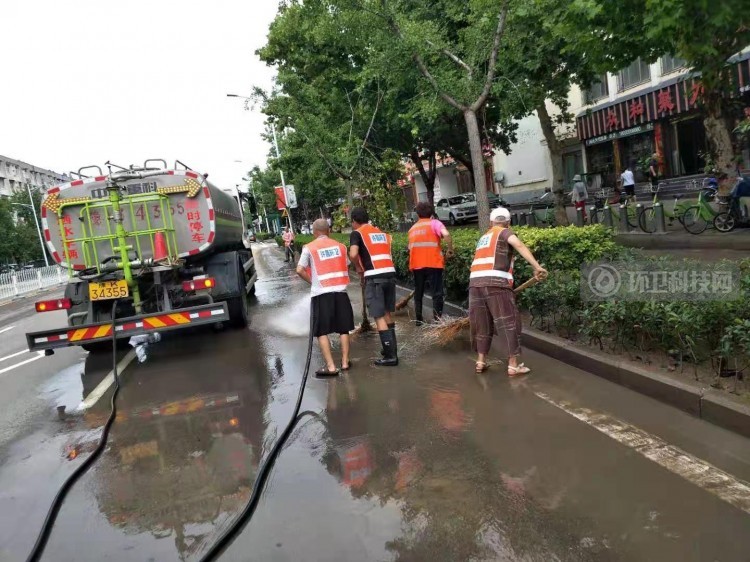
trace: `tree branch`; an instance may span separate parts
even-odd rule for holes
[[[428,177],[423,164],[422,159],[418,152],[416,148],[412,148],[410,152],[410,157],[413,162],[417,168],[426,184]]]
[[[482,92],[479,97],[471,106],[471,110],[476,111],[484,105],[490,93],[496,70],[496,66],[497,58],[502,37],[504,33],[509,3],[509,0],[504,0],[498,19],[498,24],[494,36],[492,49],[489,60],[487,74]]]
[[[360,159],[362,151],[366,146],[370,135],[373,128],[374,122],[379,109],[380,103],[382,101],[383,95],[380,90],[379,82],[378,84],[378,94],[375,108],[369,124],[369,126],[365,136],[364,136],[362,144],[359,149],[357,155],[357,159],[352,165],[349,170],[350,175],[357,163]]]
[[[299,131],[318,154],[334,175],[345,181],[350,180],[351,176],[342,171],[333,164],[330,160],[317,145],[304,131],[301,130]]]
[[[466,71],[470,80],[473,78],[473,69],[466,63],[460,58],[445,48],[439,49],[443,54],[462,68]],[[434,48],[438,48],[431,41],[427,40],[428,45]]]

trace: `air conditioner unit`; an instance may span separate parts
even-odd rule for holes
[[[504,172],[500,171],[495,171],[494,174],[494,179],[495,183],[502,183],[504,180]]]

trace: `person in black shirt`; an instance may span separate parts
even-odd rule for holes
[[[350,236],[350,244],[349,255],[359,274],[364,287],[365,299],[369,312],[374,318],[381,340],[383,357],[375,361],[376,366],[397,366],[398,362],[395,326],[391,316],[396,307],[395,270],[391,253],[391,240],[389,235],[369,224],[369,216],[364,208],[354,208],[351,217],[353,230]]]

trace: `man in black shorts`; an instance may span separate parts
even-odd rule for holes
[[[381,341],[383,357],[373,362],[378,366],[398,366],[398,360],[395,327],[391,315],[395,310],[396,293],[395,284],[395,268],[391,253],[391,237],[369,223],[369,216],[364,208],[353,208],[351,218],[353,230],[350,236],[349,257],[355,265],[365,289],[365,300],[370,314],[374,317]]]
[[[315,240],[303,247],[296,272],[302,279],[311,284],[311,311],[313,318],[313,335],[318,338],[319,345],[326,365],[315,373],[319,376],[335,376],[339,374],[332,355],[329,334],[336,333],[340,335],[342,357],[341,370],[350,370],[349,351],[349,332],[354,329],[354,320],[352,307],[346,290],[349,282],[349,277],[347,253],[344,245],[329,238],[329,227],[325,219],[317,219],[313,225],[313,233]]]

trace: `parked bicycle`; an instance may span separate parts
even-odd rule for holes
[[[654,195],[651,205],[645,206],[641,211],[638,218],[638,224],[641,230],[647,233],[654,233],[656,230],[656,213],[655,206],[660,200],[658,194],[661,188],[666,185],[661,181],[653,191]],[[683,224],[683,216],[686,210],[692,205],[692,201],[680,201],[682,194],[675,194],[673,208],[671,211],[664,206],[663,207],[664,216],[667,221],[667,226],[672,226],[675,220]]]
[[[551,202],[546,201],[547,205],[544,209],[535,210],[534,205],[544,202],[541,197],[535,197],[530,200],[530,207],[526,214],[528,223],[528,217],[532,216],[535,218],[537,225],[552,227],[556,224],[555,219],[554,208]]]
[[[619,224],[621,215],[620,214],[620,204],[611,204],[608,200],[603,207],[596,209],[596,222],[600,224],[604,224],[604,220],[606,209],[610,209],[614,223]],[[638,219],[636,207],[634,200],[630,203],[628,198],[622,199],[622,203],[625,207],[625,211],[627,216],[627,222],[630,228],[638,228]]]
[[[713,225],[719,232],[730,232],[737,226],[750,226],[750,210],[745,202],[750,192],[750,178],[745,178],[739,175],[737,182],[730,195],[727,210],[719,213],[714,217]]]
[[[713,227],[714,219],[719,213],[710,205],[709,200],[712,196],[702,191],[700,191],[697,204],[692,205],[686,209],[683,215],[682,223],[685,230],[692,234],[700,234],[706,230],[709,226]]]

